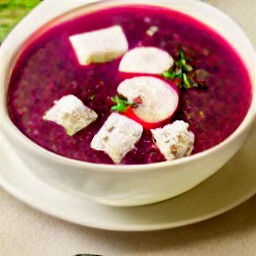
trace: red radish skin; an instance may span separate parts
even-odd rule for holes
[[[164,78],[160,75],[155,74],[141,73],[136,73],[120,72],[119,70],[119,76],[121,80],[129,79],[134,77],[145,76],[155,77],[160,79]]]
[[[143,126],[144,129],[148,130],[161,127],[169,123],[172,116],[166,119],[159,122],[152,123],[148,122],[145,121],[138,116],[134,111],[132,107],[128,107],[126,111],[120,114],[126,115],[125,116],[130,118]]]

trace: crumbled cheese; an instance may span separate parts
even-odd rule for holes
[[[154,47],[138,47],[126,53],[122,59],[119,67],[119,71],[122,72],[133,73],[156,74],[161,74],[168,70],[173,66],[174,60],[171,55],[167,52],[158,48]]]
[[[121,27],[119,26],[113,26],[107,28],[85,33],[74,35],[69,38],[71,42],[77,56],[78,60],[81,65],[87,65],[93,63],[102,63],[114,60],[124,54],[129,48],[127,39]]]
[[[82,129],[86,127],[97,119],[98,115],[91,109],[83,104],[83,102],[74,95],[68,95],[63,97],[59,100],[54,102],[54,106],[51,108],[44,114],[43,119],[55,122],[60,125],[63,126],[67,134],[71,136],[73,135]]]
[[[151,18],[149,17],[145,17],[144,20],[145,23],[150,23],[151,22]]]
[[[146,32],[146,33],[148,36],[152,36],[160,29],[156,26],[151,26]]]
[[[135,144],[139,141],[143,131],[143,127],[136,122],[122,115],[116,113],[112,113],[108,118],[96,135],[94,137],[91,143],[91,148],[96,150],[103,151],[109,155],[115,163],[120,163],[123,158],[129,151],[133,149]]]
[[[166,125],[163,128],[153,129],[151,131],[153,135],[155,142],[157,146],[160,150],[167,160],[171,160],[184,157],[189,155],[192,153],[194,146],[194,141],[195,137],[193,132],[189,131],[188,130],[189,125],[183,121],[175,121],[174,123]]]

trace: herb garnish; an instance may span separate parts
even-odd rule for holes
[[[96,95],[94,94],[90,96],[90,100],[94,100],[94,99]]]
[[[179,58],[176,62],[175,60],[173,67],[169,70],[163,73],[162,76],[167,79],[172,80],[180,89],[184,88],[185,89],[189,89],[194,87],[201,88],[206,88],[208,87],[207,82],[209,78],[209,73],[203,69],[197,69],[195,70],[192,66],[188,64],[188,60],[182,50],[179,50]]]
[[[128,107],[138,105],[135,103],[128,102],[128,99],[124,96],[120,94],[118,94],[111,98],[111,100],[115,103],[116,103],[115,105],[111,107],[111,111],[112,110],[122,113],[126,111]]]

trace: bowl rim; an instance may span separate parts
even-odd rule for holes
[[[233,133],[217,145],[203,151],[190,156],[178,159],[174,161],[167,161],[155,163],[126,165],[122,164],[107,164],[87,162],[66,157],[50,151],[39,145],[30,139],[17,128],[12,122],[8,114],[6,96],[8,85],[4,85],[4,79],[0,79],[1,85],[1,92],[0,90],[2,100],[1,107],[4,111],[1,123],[5,123],[1,129],[7,136],[11,136],[24,147],[43,157],[50,161],[56,162],[74,167],[82,167],[86,170],[87,169],[96,170],[102,172],[121,172],[136,172],[147,171],[158,169],[163,169],[167,167],[175,167],[202,159],[203,158],[212,155],[221,149],[226,148],[229,144],[240,136],[245,130],[251,126],[256,115],[254,110],[255,100],[255,75],[250,72],[247,65],[242,61],[246,68],[251,79],[252,91],[252,97],[251,104],[243,120]],[[152,0],[147,0],[139,1],[133,0],[128,3],[122,0],[98,0],[96,1],[87,1],[87,3],[75,8],[71,8],[67,11],[62,12],[61,15],[57,15],[54,19],[48,19],[43,26],[50,24],[53,20],[63,16],[66,16],[70,13],[75,13],[77,10],[87,8],[90,6],[103,5],[102,8],[106,8],[105,3],[113,3],[117,6],[130,5],[134,5],[136,1],[138,5],[152,5],[157,4],[162,1]],[[205,8],[224,19],[228,19],[232,26],[236,27],[238,33],[244,37],[243,40],[247,43],[250,48],[249,50],[255,52],[251,43],[247,36],[237,23],[224,13],[218,9],[203,2],[197,1],[179,0],[180,4],[193,4]],[[9,43],[16,32],[22,28],[20,25],[18,28],[13,30],[0,47],[0,56],[4,53],[3,46]],[[7,69],[13,70],[9,66],[14,64],[18,58],[14,59],[9,57],[9,60],[7,57]],[[26,40],[22,40],[21,44],[17,44],[16,49],[24,49],[24,42],[27,40],[33,36],[29,34]],[[204,21],[187,13],[182,10],[179,11],[190,16],[200,22],[208,26],[210,24],[205,24]],[[166,2],[166,5],[161,5],[161,7],[169,8],[170,10],[171,6],[167,2],[173,2],[170,0]],[[224,35],[216,31],[223,38],[234,48]],[[236,50],[235,50],[240,58],[241,59],[241,54]],[[177,0],[172,0],[176,3]],[[9,80],[8,76],[7,83]],[[27,21],[29,16],[28,14]]]

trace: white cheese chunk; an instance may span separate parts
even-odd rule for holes
[[[155,47],[138,47],[126,53],[122,59],[119,67],[119,71],[121,72],[132,73],[155,74],[161,74],[170,69],[173,65],[174,61],[171,55],[165,51]]]
[[[112,113],[108,118],[97,134],[94,137],[91,143],[91,148],[96,150],[103,151],[110,156],[114,163],[120,163],[123,158],[129,151],[133,149],[135,144],[139,141],[143,131],[143,127],[136,122],[122,115],[116,113]]]
[[[60,125],[63,126],[67,134],[71,136],[87,126],[97,119],[98,115],[91,109],[84,105],[82,101],[73,95],[68,95],[63,97],[59,100],[54,102],[54,106],[51,108],[44,114],[43,119],[55,122]]]
[[[113,26],[107,28],[75,35],[71,36],[69,39],[71,42],[77,56],[78,60],[81,65],[87,65],[93,63],[102,63],[114,60],[124,54],[128,49],[128,43],[125,34],[120,26]]]
[[[194,141],[195,137],[193,132],[187,130],[189,126],[186,122],[182,121],[176,121],[171,124],[169,124],[163,127],[164,128],[152,129],[151,131],[153,135],[155,142],[157,146],[160,150],[167,160],[171,160],[184,157],[189,155],[191,154],[194,147]]]

